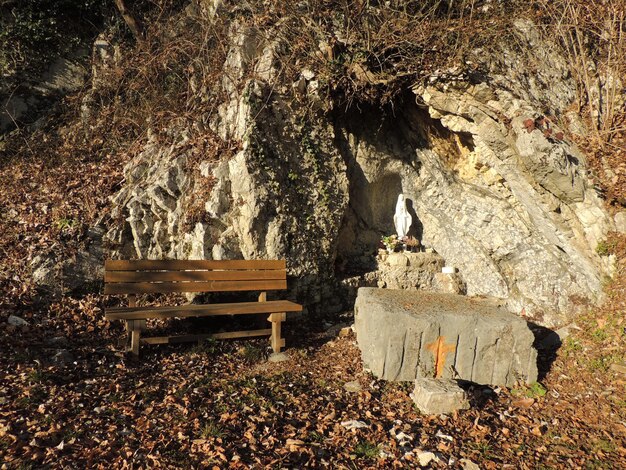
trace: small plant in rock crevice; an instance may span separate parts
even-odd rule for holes
[[[598,242],[595,250],[598,255],[603,256],[609,256],[612,252],[612,248],[610,244],[605,240],[603,240]]]

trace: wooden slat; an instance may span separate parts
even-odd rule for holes
[[[126,271],[149,270],[193,270],[202,269],[211,270],[215,269],[238,270],[275,270],[286,269],[286,264],[285,260],[105,260],[105,270],[110,271]]]
[[[287,288],[286,280],[262,280],[260,281],[219,281],[197,282],[174,282],[152,283],[146,282],[105,284],[104,293],[109,294],[173,293],[196,292],[215,292],[244,291],[275,290],[282,290]]]
[[[108,319],[134,320],[139,319],[156,318],[160,319],[228,315],[250,314],[284,312],[293,312],[302,311],[302,306],[296,303],[285,300],[276,300],[278,301],[256,302],[249,302],[199,305],[195,304],[178,306],[158,307],[134,307],[136,308],[123,307],[107,309],[105,316]]]
[[[186,342],[199,341],[211,338],[216,339],[248,338],[250,337],[265,336],[271,335],[272,331],[271,329],[263,329],[257,330],[240,331],[211,334],[203,334],[181,335],[172,336],[152,337],[142,338],[140,342],[147,344],[170,344]]]
[[[176,281],[202,281],[225,280],[275,280],[286,279],[286,271],[282,270],[243,270],[221,271],[198,270],[194,271],[105,271],[105,282],[109,283],[118,282],[153,282]]]

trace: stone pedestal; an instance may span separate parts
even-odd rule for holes
[[[537,351],[533,348],[534,336],[523,319],[506,311],[499,299],[478,298],[449,294],[415,291],[368,288],[359,288],[355,307],[355,325],[358,344],[361,350],[364,366],[372,371],[375,376],[388,380],[411,381],[421,377],[459,379],[484,384],[511,386],[518,381],[530,383],[537,380]]]
[[[465,292],[465,286],[458,274],[442,274],[441,270],[445,263],[443,258],[436,253],[420,252],[416,253],[406,252],[398,252],[378,257],[378,287],[396,289],[439,291],[453,293],[461,293]]]

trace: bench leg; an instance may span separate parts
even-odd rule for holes
[[[132,353],[136,356],[139,356],[139,350],[140,336],[141,330],[139,325],[135,325],[131,333],[131,349]]]
[[[126,351],[129,351],[131,347],[131,338],[133,329],[134,321],[135,320],[126,320],[125,324],[126,334],[125,347]]]
[[[141,330],[145,329],[146,320],[127,320],[126,323],[127,340],[126,341],[126,351],[132,351],[133,354],[137,356],[139,355],[139,346]]]
[[[272,331],[270,339],[271,346],[274,353],[280,352],[280,349],[285,346],[285,340],[281,338],[281,326],[282,322],[286,320],[286,312],[280,313],[273,313],[268,317],[268,321],[272,322]]]

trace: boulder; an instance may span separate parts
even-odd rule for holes
[[[460,379],[482,384],[511,386],[519,381],[530,383],[537,380],[537,351],[533,346],[534,336],[523,319],[506,311],[499,299],[479,298],[450,294],[360,287],[355,305],[355,324],[358,345],[361,351],[364,364],[377,378],[399,381],[411,381],[421,377]]]

